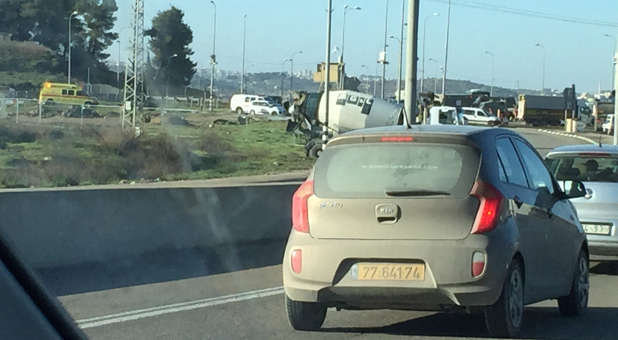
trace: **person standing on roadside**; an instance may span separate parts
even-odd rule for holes
[[[463,109],[461,105],[461,101],[457,101],[456,103],[455,114],[456,121],[456,125],[465,125]]]

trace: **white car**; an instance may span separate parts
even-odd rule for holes
[[[466,124],[477,125],[489,125],[491,126],[500,124],[500,121],[498,117],[490,115],[485,112],[479,108],[465,107],[463,108],[464,114],[464,119],[466,122]]]
[[[285,114],[285,109],[279,105],[274,104],[269,102],[265,100],[257,100],[250,103],[247,107],[246,112],[252,115],[260,114],[267,115],[280,115]]]

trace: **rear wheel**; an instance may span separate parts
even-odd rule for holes
[[[310,302],[302,302],[291,300],[286,294],[285,299],[286,309],[289,323],[294,329],[310,331],[320,329],[326,317],[327,308],[323,304]]]
[[[239,108],[235,108],[237,109],[235,110],[238,115],[240,115],[244,113],[242,108],[241,107],[237,107]]]
[[[558,303],[559,309],[562,315],[569,316],[575,316],[583,314],[587,310],[589,291],[589,281],[588,258],[586,253],[582,251],[579,256],[571,289],[569,295],[559,298]]]
[[[485,317],[486,327],[491,335],[497,337],[517,337],[520,332],[523,319],[524,307],[524,283],[522,267],[518,260],[513,260],[509,268],[503,287],[501,295],[496,303],[485,310]]]
[[[320,154],[322,151],[323,147],[321,142],[317,142],[309,149],[308,154],[309,157],[315,159],[319,158]]]

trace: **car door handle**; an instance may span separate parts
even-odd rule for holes
[[[518,209],[523,205],[523,201],[518,197],[520,196],[515,195],[513,198],[514,203],[516,204]]]

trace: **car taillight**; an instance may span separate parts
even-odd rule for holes
[[[410,136],[383,136],[385,137],[381,137],[380,140],[382,142],[410,142],[414,141],[414,138]]]
[[[293,227],[296,231],[307,233],[309,232],[308,209],[308,198],[313,195],[313,184],[314,184],[312,180],[308,180],[303,183],[297,190],[293,195],[292,210],[292,221]]]
[[[494,229],[497,223],[503,198],[502,194],[494,187],[490,184],[481,181],[477,181],[474,186],[471,194],[479,199],[480,203],[473,227],[471,233],[476,234],[488,232]]]
[[[299,274],[302,270],[302,250],[298,249],[296,249],[291,252],[291,266],[294,273]]]
[[[486,262],[486,256],[485,254],[481,252],[476,251],[473,253],[472,260],[472,275],[473,277],[477,277],[481,275],[484,271]]]

